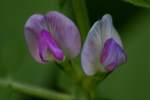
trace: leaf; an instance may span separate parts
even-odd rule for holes
[[[123,0],[125,1],[133,4],[139,6],[143,7],[150,8],[150,0]]]

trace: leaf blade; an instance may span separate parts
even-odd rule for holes
[[[145,7],[146,8],[150,8],[150,0],[125,0],[123,1],[128,2],[137,6]]]

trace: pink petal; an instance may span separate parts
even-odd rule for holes
[[[64,57],[64,53],[63,52],[59,47],[57,44],[57,43],[52,36],[51,33],[50,33],[47,31],[44,30],[42,31],[41,32],[39,40],[39,44],[38,42],[39,46],[39,50],[40,56],[43,61],[46,61],[47,60],[48,52],[50,52],[52,56],[52,58],[53,56],[55,60],[59,61],[63,61]]]
[[[113,70],[121,64],[125,63],[127,60],[127,56],[125,52],[122,47],[120,47],[114,39],[111,38],[109,39],[105,42],[104,47],[101,54],[100,61],[105,67],[105,69],[109,72],[113,71]]]

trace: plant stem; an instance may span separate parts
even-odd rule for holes
[[[5,88],[9,87],[18,92],[26,94],[35,96],[47,99],[63,100],[72,100],[74,99],[70,96],[66,94],[60,93],[50,90],[44,89],[39,87],[28,85],[23,84],[9,80],[0,79],[0,87],[4,87]]]
[[[89,20],[87,11],[85,1],[83,0],[72,0],[72,4],[75,17],[77,24],[79,27],[81,34],[82,41],[84,41],[84,40],[89,29]]]

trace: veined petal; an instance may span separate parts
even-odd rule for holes
[[[58,43],[61,47],[65,53],[66,56],[67,54],[67,57],[72,58],[78,55],[80,51],[81,45],[80,35],[79,31],[73,22],[68,18],[62,14],[58,12],[52,11],[54,12],[50,12],[45,16],[47,24],[48,24],[49,30],[51,32],[58,42]]]
[[[102,18],[100,22],[100,26],[102,38],[103,43],[104,45],[105,41],[111,38],[112,38],[122,47],[123,47],[120,37],[118,33],[114,27],[113,25],[112,18],[110,14],[105,14]]]
[[[99,61],[99,56],[101,52],[102,48],[102,42],[101,37],[100,22],[98,21],[96,22],[95,23],[89,32],[84,44],[81,55],[81,63],[83,68],[83,72],[84,71],[86,75],[93,75],[99,70],[105,70],[103,69],[99,69],[102,67],[100,67],[101,65]]]

